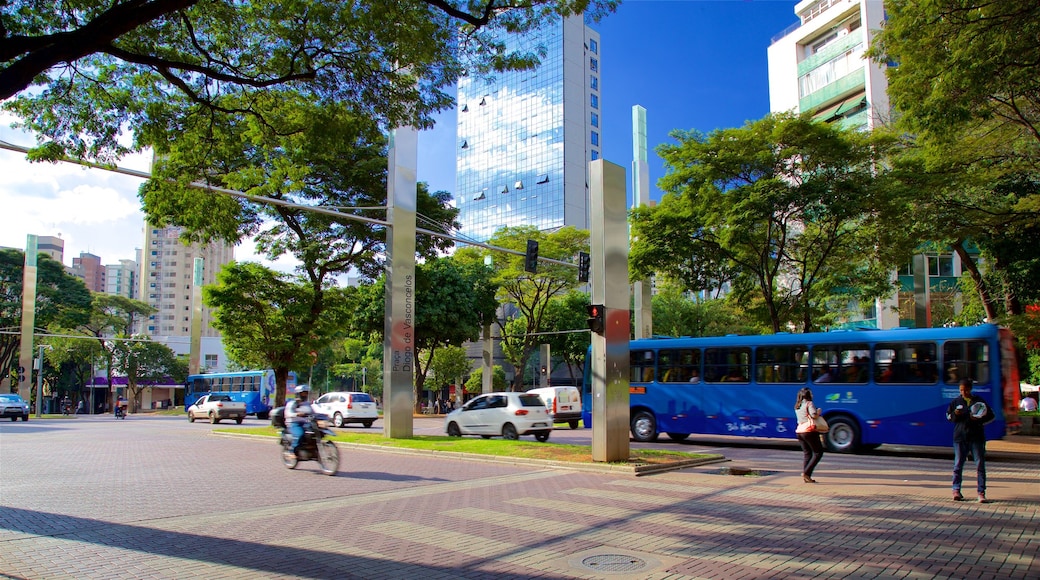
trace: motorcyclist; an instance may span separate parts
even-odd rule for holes
[[[310,390],[309,385],[299,385],[293,390],[297,398],[286,405],[285,414],[285,418],[288,429],[291,436],[292,446],[292,451],[295,453],[304,434],[306,425],[308,424],[313,413],[313,409],[308,399]]]

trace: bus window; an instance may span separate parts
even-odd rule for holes
[[[757,382],[764,383],[804,383],[807,375],[807,368],[806,363],[808,350],[807,346],[777,346],[775,347],[757,347],[756,352],[756,360],[755,369]]]
[[[750,367],[751,355],[750,348],[743,347],[739,348],[709,348],[705,350],[704,382],[747,382],[750,375]]]
[[[990,358],[988,345],[982,341],[946,341],[943,346],[944,380],[945,384],[956,385],[963,378],[970,378],[977,383],[985,384],[989,382],[989,362]]]
[[[655,362],[654,351],[650,350],[632,350],[630,353],[630,382],[650,382],[654,380],[654,368]]]
[[[814,382],[823,383],[866,383],[868,379],[870,363],[870,349],[868,344],[844,344],[840,345],[817,345],[813,347],[813,363],[812,374]]]
[[[693,377],[699,377],[700,349],[678,349],[676,350],[662,350],[658,352],[658,365],[660,381],[673,383],[682,382],[690,382]]]
[[[937,368],[937,349],[935,343],[929,342],[917,343],[880,343],[875,348],[875,380],[880,383],[921,383],[932,384],[936,382],[938,377]]]
[[[249,389],[247,390],[254,392],[258,392],[261,379],[261,377],[253,375],[249,377]]]

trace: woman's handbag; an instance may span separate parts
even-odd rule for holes
[[[829,431],[829,426],[825,418],[821,415],[816,417],[813,421],[813,431],[821,433],[825,433]]]

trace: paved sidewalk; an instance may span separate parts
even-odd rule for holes
[[[320,476],[311,462],[292,472],[280,466],[271,441],[210,436],[205,425],[158,434],[128,422],[85,433],[51,426],[37,432],[4,426],[0,436],[0,572],[10,578],[405,578],[442,579],[569,578],[679,579],[854,578],[1036,578],[1040,563],[1040,461],[1029,461],[1029,448],[993,451],[1026,454],[1023,461],[989,463],[993,504],[955,503],[949,500],[947,460],[894,461],[890,458],[826,455],[814,485],[802,483],[798,472],[781,466],[756,478],[722,475],[721,467],[763,467],[730,462],[641,477],[619,472],[590,472],[346,448],[338,477]]]

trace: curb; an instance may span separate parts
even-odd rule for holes
[[[657,464],[643,463],[631,465],[604,463],[583,463],[549,460],[484,455],[450,451],[428,450],[418,450],[336,441],[337,446],[361,450],[427,457],[441,457],[498,464],[532,466],[577,471],[598,472],[630,473],[636,476],[649,475],[696,466],[731,461],[724,456],[720,455]],[[234,433],[211,432],[212,435],[225,437],[253,439],[271,439],[271,436]]]

